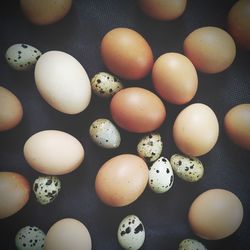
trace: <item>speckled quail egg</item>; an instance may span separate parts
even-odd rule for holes
[[[129,215],[123,219],[119,225],[117,235],[118,241],[121,247],[125,249],[136,250],[140,248],[143,244],[145,239],[145,230],[143,224],[140,220],[136,215]]]
[[[26,226],[22,228],[21,228],[16,235],[15,239],[15,243],[18,250],[40,250],[44,249],[44,243],[45,235],[43,231],[37,227],[35,226]]]
[[[173,171],[170,163],[167,158],[161,156],[158,160],[153,163],[149,170],[149,183],[148,181],[149,186],[154,192],[159,193],[164,193],[169,190],[172,186],[173,185],[174,177]]]
[[[93,92],[98,96],[103,97],[110,97],[112,96],[123,88],[123,86],[120,80],[116,77],[108,73],[104,72],[98,72],[91,80],[91,84]]]
[[[163,145],[160,134],[158,133],[151,133],[149,134],[144,136],[139,142],[137,146],[137,151],[139,156],[143,158],[144,160],[148,162],[152,162],[158,159],[162,153]]]
[[[207,250],[207,249],[203,244],[196,240],[192,239],[186,239],[182,241],[181,242],[179,245],[179,250]]]
[[[37,201],[43,205],[45,205],[52,202],[58,195],[58,194],[61,189],[61,182],[59,178],[54,176],[39,176],[34,182],[33,186],[33,190],[35,194]]]
[[[101,147],[109,149],[111,149],[119,147],[121,140],[120,134],[118,130],[115,126],[110,120],[102,118],[95,120],[91,125],[89,131],[90,136],[95,143]]]
[[[27,70],[33,66],[37,61],[41,55],[41,52],[36,48],[32,46],[25,44],[14,44],[8,48],[5,55],[7,62],[11,68],[12,68],[19,71],[23,71]]]
[[[175,174],[182,179],[189,182],[195,182],[199,180],[203,177],[204,171],[203,165],[199,159],[195,157],[184,156],[179,154],[175,154],[171,157],[170,162]]]

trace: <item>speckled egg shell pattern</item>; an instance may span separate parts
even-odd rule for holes
[[[159,193],[164,193],[170,189],[172,187],[174,179],[174,176],[172,168],[168,159],[164,157],[160,157],[158,160],[153,163],[149,170],[149,186],[154,192]]]
[[[179,245],[179,250],[207,250],[207,248],[201,243],[193,239],[186,239],[182,241]]]
[[[112,96],[123,88],[123,86],[120,80],[116,77],[108,73],[104,72],[100,72],[94,76],[91,80],[91,84],[93,92],[98,96],[103,97],[110,97]]]
[[[118,237],[118,241],[121,247],[125,249],[136,250],[140,248],[143,244],[145,239],[145,230],[143,224],[140,220],[136,215],[129,215],[123,219],[120,224],[118,228],[117,237]]]
[[[159,158],[162,152],[163,146],[163,145],[160,134],[158,133],[150,133],[149,135],[145,135],[140,141],[137,146],[137,151],[139,156],[143,158],[145,161],[149,162],[153,162]]]
[[[170,161],[175,174],[182,179],[189,182],[195,182],[199,180],[203,177],[204,172],[204,168],[202,163],[201,162],[198,158],[194,157],[185,156],[177,154],[175,154],[171,157]]]
[[[26,226],[18,231],[15,238],[15,243],[18,250],[40,250],[44,249],[44,243],[45,235],[43,231],[37,227],[33,226]]]
[[[5,55],[7,62],[9,66],[16,70],[20,71],[24,71],[27,70],[33,66],[37,61],[41,55],[40,51],[34,47],[26,44],[14,44],[8,48]]]
[[[37,201],[43,205],[50,203],[57,197],[59,192],[61,189],[61,182],[59,178],[54,176],[39,176],[34,182],[33,186],[33,190],[35,194]]]

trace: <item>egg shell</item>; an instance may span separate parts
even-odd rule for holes
[[[143,224],[139,218],[135,215],[129,215],[123,219],[119,225],[117,235],[118,241],[121,247],[124,249],[136,250],[140,248],[143,244],[145,239],[145,230]]]
[[[58,51],[50,51],[45,53],[41,56],[36,64],[35,69],[35,80],[38,91],[47,103],[57,110],[64,113],[69,114],[76,114],[81,112],[86,109],[89,104],[91,97],[91,87],[89,79],[87,74],[85,70],[81,64],[72,56],[64,52]]]
[[[207,248],[200,242],[196,240],[192,239],[184,239],[179,245],[179,250],[207,250]]]
[[[30,191],[30,186],[28,180],[23,176],[17,173],[13,172],[0,172],[0,219],[3,219],[13,215],[23,208],[25,206],[29,199]]]
[[[37,133],[31,136],[26,142],[24,146],[24,156],[29,165],[35,170],[44,174],[51,175],[60,175],[65,174],[71,172],[80,166],[84,158],[84,150],[80,142],[76,138],[69,134],[61,131],[55,130],[45,130]]]
[[[98,96],[107,98],[112,96],[123,88],[123,86],[120,80],[116,77],[108,73],[104,72],[98,72],[91,80],[91,86],[94,93]]]
[[[177,176],[186,181],[191,182],[195,182],[199,180],[203,177],[204,171],[203,165],[199,159],[195,157],[191,157],[178,154],[174,154],[170,159],[170,162],[174,172]]]
[[[5,131],[11,129],[15,127],[21,122],[23,115],[23,108],[21,103],[17,97],[10,91],[4,87],[0,86],[0,132]]]
[[[168,159],[164,157],[160,157],[157,161],[155,161],[149,169],[149,178],[148,183],[150,188],[156,193],[164,193],[168,191],[172,186],[174,181],[174,176],[172,168]]]
[[[43,231],[37,227],[35,226],[27,226],[22,228],[21,228],[16,235],[15,239],[15,243],[18,250],[43,250],[44,248],[44,243],[45,235]]]
[[[119,147],[121,140],[120,133],[111,121],[107,119],[96,119],[91,125],[89,131],[89,133],[93,141],[98,145],[104,148],[110,149]]]

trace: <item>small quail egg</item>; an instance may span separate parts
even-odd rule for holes
[[[104,72],[100,72],[94,76],[91,80],[91,84],[93,92],[98,96],[103,97],[110,97],[112,96],[123,88],[123,86],[120,80],[116,77],[108,73]]]
[[[200,242],[193,239],[186,239],[182,241],[179,245],[179,250],[207,250],[207,248],[201,243]]]
[[[43,205],[45,205],[52,202],[58,195],[58,194],[61,189],[61,182],[59,178],[54,176],[39,176],[34,182],[33,186],[33,190],[35,194],[37,201]]]
[[[194,157],[185,156],[177,154],[175,154],[171,157],[170,162],[175,174],[182,179],[189,182],[195,182],[199,180],[203,177],[204,171],[204,170],[203,166],[201,162],[198,158]]]
[[[140,248],[143,244],[145,239],[145,230],[143,225],[139,218],[135,215],[129,215],[123,219],[119,225],[117,235],[120,246],[124,249],[136,250]]]

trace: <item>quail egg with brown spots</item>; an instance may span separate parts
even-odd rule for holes
[[[123,86],[120,80],[116,77],[108,73],[104,72],[100,72],[94,76],[91,80],[91,86],[93,91],[97,96],[104,97],[110,97],[112,96],[123,88]]]
[[[172,186],[173,185],[174,177],[173,171],[170,163],[167,158],[163,157],[161,157],[156,161],[155,161],[151,167],[149,169],[149,181],[148,183],[150,188],[156,193],[164,193],[168,191]]]
[[[207,249],[203,244],[196,240],[192,239],[186,239],[182,241],[181,242],[179,245],[179,250],[207,250]]]
[[[140,248],[143,244],[145,239],[145,230],[143,224],[139,218],[135,215],[129,215],[123,219],[120,224],[118,228],[117,236],[120,246],[124,249],[136,250]]]
[[[61,189],[61,182],[59,178],[54,176],[39,176],[34,182],[33,186],[33,190],[35,194],[37,201],[43,205],[45,205],[51,203],[58,195]]]
[[[175,154],[171,157],[170,162],[175,174],[182,179],[189,182],[195,182],[199,180],[203,177],[204,172],[204,168],[203,165],[199,159],[195,157],[191,157],[178,154]]]

